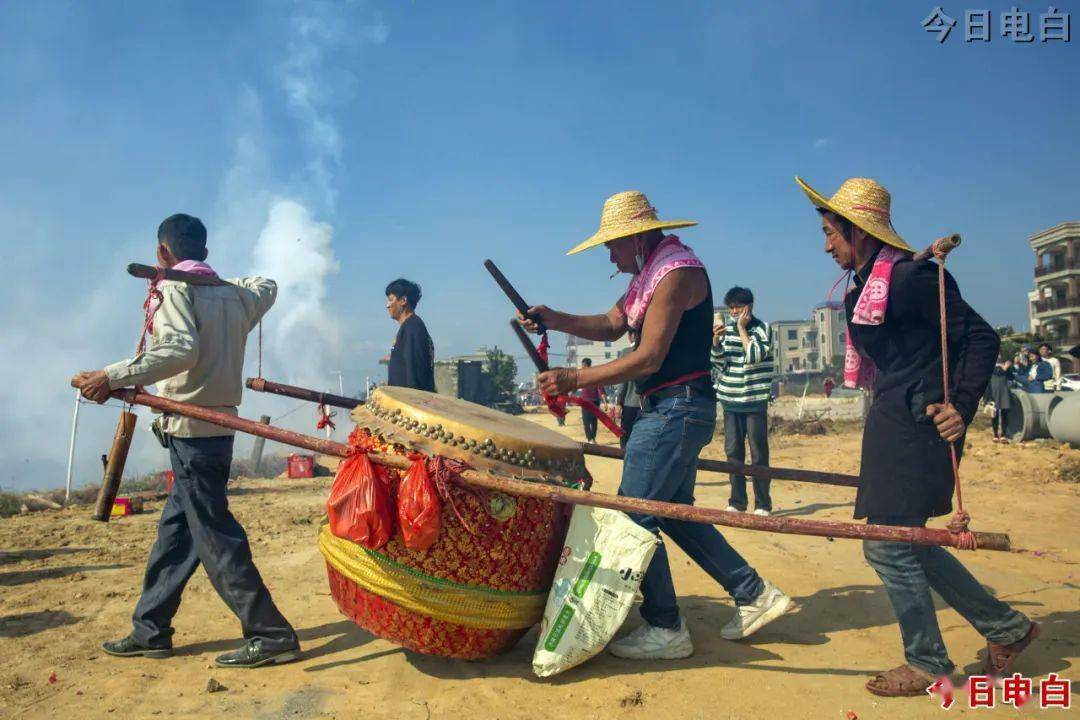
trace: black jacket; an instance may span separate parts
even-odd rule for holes
[[[1015,377],[1015,373],[1012,367],[1005,369],[995,364],[991,378],[984,394],[984,399],[988,402],[994,402],[998,410],[1010,410],[1012,402],[1010,388]]]
[[[947,443],[940,438],[925,408],[943,400],[937,264],[930,261],[900,260],[893,269],[885,321],[880,326],[852,325],[853,310],[873,262],[866,266],[845,301],[849,332],[856,347],[871,358],[877,367],[873,401],[865,424],[859,485],[854,517],[932,517],[949,513],[954,483]],[[966,422],[970,424],[991,375],[1000,345],[998,334],[962,299],[954,278],[946,272],[945,281],[951,401]],[[963,450],[963,437],[956,444],[958,452]]]
[[[434,368],[434,353],[433,342],[422,320],[415,313],[400,325],[390,356],[388,367],[388,385],[408,387],[435,393]]]

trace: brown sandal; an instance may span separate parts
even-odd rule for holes
[[[927,688],[935,682],[934,677],[909,665],[905,664],[886,672],[880,673],[866,683],[866,689],[872,694],[883,697],[912,697],[926,694]]]
[[[1029,630],[1025,637],[1018,641],[1008,645],[1001,645],[987,642],[987,657],[982,669],[982,674],[997,678],[1006,676],[1017,658],[1033,641],[1039,637],[1040,629],[1037,623],[1032,622]]]

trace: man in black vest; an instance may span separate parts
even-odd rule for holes
[[[711,441],[715,426],[716,402],[710,378],[711,325],[713,308],[710,281],[701,261],[675,235],[664,235],[663,229],[695,225],[689,221],[662,221],[642,192],[630,191],[611,196],[605,204],[599,231],[569,253],[605,245],[617,270],[634,276],[626,293],[605,315],[572,315],[541,306],[530,308],[529,319],[518,315],[524,326],[535,333],[537,319],[548,328],[595,341],[615,341],[632,329],[641,333],[635,349],[617,360],[592,367],[554,369],[537,376],[544,395],[564,395],[588,385],[613,385],[634,379],[641,398],[641,410],[627,444],[619,493],[625,496],[688,504],[693,503],[697,462],[701,449]],[[792,600],[758,574],[712,525],[650,516],[632,516],[639,525],[657,534],[665,533],[732,596],[737,607],[734,616],[719,632],[724,639],[745,639],[792,608]],[[693,654],[693,643],[678,606],[666,549],[661,541],[641,583],[643,625],[607,646],[612,655],[630,659],[677,659]]]

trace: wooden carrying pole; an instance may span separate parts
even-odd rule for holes
[[[121,482],[137,419],[136,415],[125,410],[121,414],[107,460],[102,483],[97,499],[92,519],[104,522],[109,522],[113,506]]]
[[[454,480],[466,486],[551,501],[614,509],[633,514],[649,515],[687,521],[792,534],[902,542],[924,545],[957,546],[957,538],[944,529],[900,527],[763,516],[687,505],[596,493],[536,482],[530,482],[474,470],[465,470]],[[346,458],[352,450],[347,444],[305,435],[212,410],[128,389],[113,391],[112,396],[131,404],[136,404],[213,423],[223,427],[324,454]],[[1011,549],[1008,534],[978,532],[973,534],[980,549],[1007,551]],[[407,457],[369,452],[371,462],[407,471],[410,463]]]
[[[746,475],[775,479],[850,487],[858,487],[859,477],[854,475],[778,467],[757,466],[710,459],[697,459],[698,470]],[[247,378],[246,385],[249,389],[324,404],[350,410],[364,403],[358,399],[338,396],[294,386],[276,383],[260,378]],[[586,455],[622,460],[626,452],[621,448],[583,442],[581,448]]]
[[[191,285],[210,286],[216,286],[229,285],[230,283],[218,277],[162,268],[138,263],[130,263],[127,267],[128,274],[134,277],[150,280],[154,280],[160,275],[162,279],[183,282]]]

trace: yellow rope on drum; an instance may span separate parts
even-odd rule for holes
[[[324,523],[319,532],[319,549],[328,563],[336,570],[362,588],[407,609],[436,619],[469,627],[488,629],[527,629],[541,620],[548,592],[519,593],[477,588],[431,577],[396,562],[389,557],[333,535]]]

